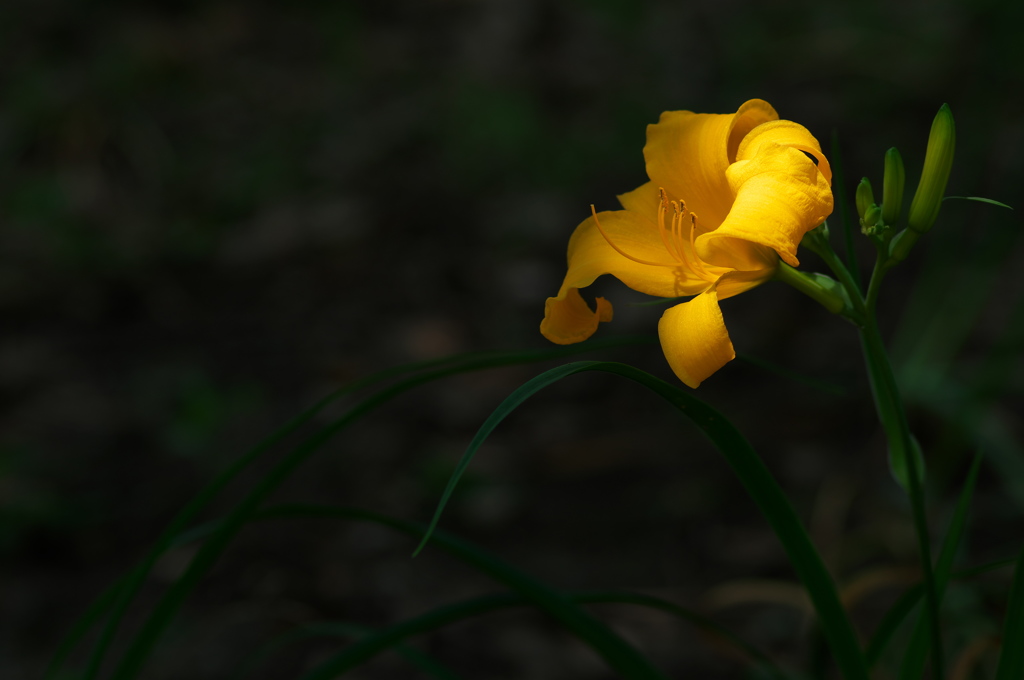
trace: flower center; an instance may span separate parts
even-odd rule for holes
[[[707,271],[703,263],[695,252],[694,241],[698,216],[687,209],[684,201],[670,201],[664,189],[659,187],[657,218],[659,235],[667,253],[671,256],[673,262],[655,262],[639,258],[628,253],[614,243],[599,222],[595,208],[591,205],[592,214],[597,228],[608,244],[617,252],[632,261],[642,264],[663,267],[670,267],[688,272],[710,282],[716,281],[715,277]]]

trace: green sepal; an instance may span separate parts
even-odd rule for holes
[[[852,303],[846,290],[840,282],[824,274],[802,271],[794,268],[784,262],[780,262],[774,278],[790,285],[818,302],[831,312],[845,317],[856,323],[860,323],[862,319]]]

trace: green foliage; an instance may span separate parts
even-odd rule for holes
[[[433,531],[454,488],[480,446],[499,423],[528,398],[540,390],[570,375],[593,370],[617,374],[639,383],[663,398],[693,422],[716,445],[774,530],[790,558],[792,565],[806,588],[816,609],[820,625],[844,677],[850,680],[868,678],[867,667],[852,626],[838,598],[833,581],[784,493],[748,443],[724,416],[683,390],[628,365],[603,362],[578,362],[553,369],[527,382],[505,400],[482,425],[453,473],[424,538],[417,550],[421,550]]]
[[[1014,578],[1008,600],[1006,616],[1002,636],[1002,653],[994,680],[1012,680],[1024,676],[1024,647],[1018,642],[1024,639],[1024,549],[1023,547],[1015,565]]]

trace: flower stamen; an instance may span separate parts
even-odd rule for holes
[[[706,269],[702,260],[696,255],[695,242],[695,233],[698,220],[697,215],[691,212],[690,217],[691,227],[690,225],[689,242],[691,250],[694,254],[694,259],[696,266],[692,268],[705,280],[710,280],[714,278]]]
[[[659,188],[660,197],[658,211],[658,220],[659,234],[663,244],[668,252],[679,262],[685,264],[685,259],[679,251],[677,247],[678,241],[674,239],[670,244],[668,237],[668,231],[665,226],[665,212],[669,204],[665,190],[663,188]]]

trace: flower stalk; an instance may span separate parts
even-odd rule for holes
[[[901,395],[876,319],[876,303],[882,278],[893,263],[880,251],[867,293],[861,294],[850,273],[826,242],[815,242],[816,250],[836,276],[854,310],[872,394],[879,420],[886,434],[890,457],[890,463],[894,476],[907,493],[910,500],[925,588],[925,612],[930,630],[933,679],[940,680],[944,677],[944,656],[939,619],[939,598],[932,560],[923,489],[924,471],[906,416]]]

